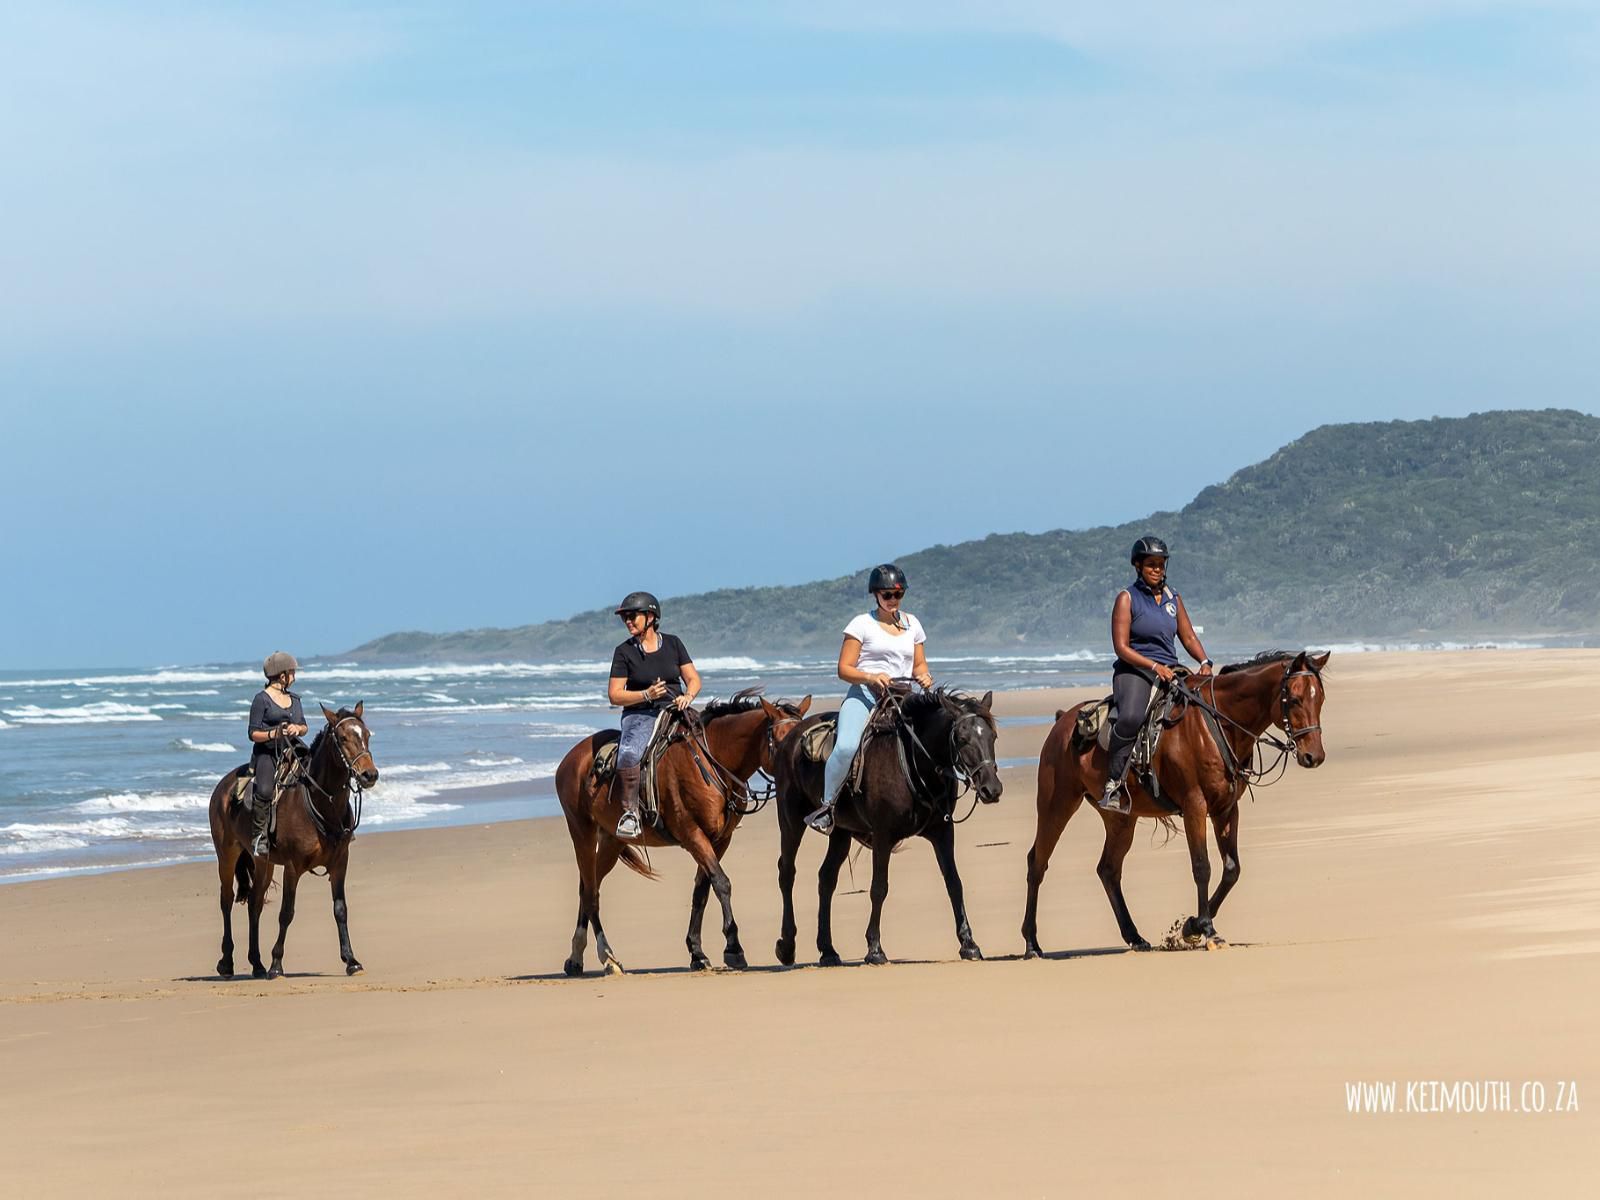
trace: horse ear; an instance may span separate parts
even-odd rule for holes
[[[358,700],[353,710],[354,715],[358,718],[361,718],[363,713],[364,701]]]
[[[320,707],[326,721],[330,725],[334,724],[337,719],[337,714],[332,711],[323,703]]]
[[[782,715],[777,708],[763,697],[759,699],[760,707],[769,721],[776,722],[782,718]]]
[[[1322,653],[1319,657],[1312,659],[1314,664],[1319,671],[1326,666],[1331,656],[1331,651]]]
[[[980,708],[986,712],[990,711],[992,706],[993,692],[991,690],[984,695],[980,702]]]
[[[799,703],[796,708],[799,715],[804,716],[810,708],[812,701],[812,696],[808,693]]]

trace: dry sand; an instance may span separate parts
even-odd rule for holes
[[[7,1195],[375,1194],[404,1195],[1062,1195],[1590,1195],[1600,1174],[1600,1045],[1592,1018],[1600,979],[1600,712],[1584,682],[1600,652],[1544,651],[1335,656],[1324,715],[1328,760],[1245,802],[1241,881],[1216,923],[1234,945],[1219,952],[1124,953],[1094,870],[1102,826],[1080,809],[1055,856],[1040,910],[1048,961],[1016,960],[1035,805],[1032,768],[1006,771],[1006,797],[958,830],[972,926],[990,961],[961,963],[932,853],[916,842],[896,858],[884,926],[891,967],[776,969],[775,819],[767,810],[742,828],[727,859],[751,971],[685,972],[689,861],[680,851],[655,851],[659,883],[616,871],[603,892],[607,930],[630,975],[560,978],[575,912],[575,870],[564,824],[550,820],[360,837],[353,855],[350,923],[366,975],[343,977],[324,884],[306,883],[285,959],[293,977],[269,983],[212,979],[219,934],[214,867],[198,865],[0,887],[0,1158]],[[1350,1081],[1418,1080],[1506,1080],[1515,1103],[1525,1081],[1578,1084],[1579,1112],[1350,1114]],[[1155,942],[1194,904],[1185,850],[1145,822],[1128,862],[1126,889],[1141,930]],[[835,926],[845,955],[862,953],[867,859],[842,879]],[[820,838],[807,838],[797,890],[803,954],[811,947]],[[1031,692],[1001,697],[1002,712],[1047,715],[1084,694]],[[1042,724],[1005,730],[1001,755],[1035,755],[1046,730]],[[720,961],[714,902],[706,949]]]

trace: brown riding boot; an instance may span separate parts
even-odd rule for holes
[[[617,768],[617,780],[621,789],[622,815],[616,828],[616,836],[620,839],[635,839],[640,836],[642,829],[640,818],[640,796],[641,770],[638,766]]]

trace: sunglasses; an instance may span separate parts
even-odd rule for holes
[[[886,599],[899,600],[906,594],[904,589],[889,590],[881,591],[878,594],[881,598]]]
[[[619,614],[620,618],[625,624],[629,624],[634,620],[645,615],[639,611],[626,611]]]

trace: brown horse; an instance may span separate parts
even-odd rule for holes
[[[596,787],[590,771],[598,749],[619,736],[613,729],[584,738],[565,755],[556,772],[556,787],[573,841],[579,874],[579,899],[576,926],[564,972],[569,976],[581,975],[590,925],[594,929],[597,953],[605,970],[620,973],[623,968],[610,947],[600,920],[599,895],[601,884],[618,860],[647,879],[657,877],[636,847],[680,844],[698,864],[686,941],[693,971],[711,966],[702,948],[701,931],[708,893],[714,889],[722,908],[726,966],[743,969],[746,963],[731,905],[731,884],[720,864],[750,799],[745,783],[759,769],[771,774],[775,749],[809,710],[810,695],[797,704],[767,702],[751,690],[709,705],[698,719],[704,736],[693,734],[695,718],[688,714],[690,735],[673,742],[660,758],[655,779],[658,808],[665,831],[650,826],[636,842],[621,842],[613,834],[622,810],[609,779]]]
[[[1278,725],[1290,740],[1282,748],[1307,769],[1320,765],[1325,759],[1319,719],[1325,693],[1322,676],[1329,654],[1267,652],[1248,662],[1226,666],[1213,678],[1190,676],[1186,684],[1193,698],[1160,740],[1153,766],[1161,795],[1176,805],[1184,826],[1197,893],[1197,914],[1184,922],[1183,935],[1188,942],[1219,941],[1212,918],[1241,874],[1238,852],[1239,798],[1256,777],[1253,755],[1269,726]],[[1043,954],[1037,939],[1037,895],[1051,855],[1069,819],[1084,800],[1100,796],[1106,776],[1108,754],[1095,743],[1082,750],[1073,744],[1079,705],[1059,715],[1041,750],[1038,779],[1036,839],[1027,856],[1028,897],[1022,929],[1027,959]],[[1118,814],[1097,808],[1105,827],[1104,847],[1097,869],[1125,942],[1138,951],[1151,949],[1131,919],[1121,886],[1122,867],[1139,817],[1166,818],[1174,810],[1155,800],[1130,772],[1131,814]],[[1207,897],[1211,873],[1206,834],[1208,817],[1215,831],[1224,870],[1215,893]],[[1226,758],[1201,707],[1210,706],[1227,746]]]
[[[327,725],[317,733],[297,781],[285,787],[278,800],[276,830],[269,855],[257,858],[246,852],[251,840],[250,805],[234,805],[232,795],[241,767],[224,776],[211,794],[210,823],[220,876],[223,935],[217,973],[226,979],[233,976],[232,904],[236,900],[249,906],[249,960],[254,978],[280,977],[287,930],[293,918],[298,878],[309,869],[324,868],[330,881],[341,956],[349,975],[364,969],[352,952],[347,925],[345,886],[350,841],[359,820],[359,805],[351,807],[351,789],[369,788],[378,781],[378,771],[370,753],[370,733],[362,718],[363,702],[350,709],[321,709]],[[278,938],[273,948],[270,972],[262,963],[259,945],[259,922],[276,863],[284,867]]]

